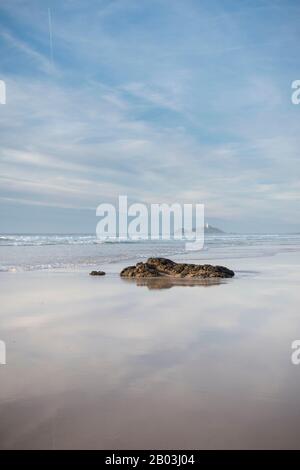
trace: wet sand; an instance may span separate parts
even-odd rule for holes
[[[117,273],[124,265],[100,266],[108,273],[105,277],[93,278],[82,272],[67,273],[56,272],[1,273],[0,339],[7,343],[7,365],[0,367],[0,449],[59,449],[63,448],[106,449],[161,449],[300,448],[300,366],[291,365],[291,342],[300,337],[300,322],[299,253],[287,253],[271,257],[209,261],[218,264],[224,264],[238,272],[235,278],[210,285],[169,284],[165,285],[141,284],[120,279]]]

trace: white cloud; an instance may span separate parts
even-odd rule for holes
[[[224,6],[217,11],[206,3],[200,8],[198,3],[189,1],[189,9],[179,1],[174,1],[172,9],[165,10],[163,2],[157,1],[149,16],[143,14],[145,5],[138,2],[93,3],[93,8],[86,8],[80,0],[53,7],[52,13],[55,54],[55,67],[48,58],[49,44],[46,9],[36,6],[29,12],[20,1],[17,8],[8,3],[3,7],[8,15],[15,16],[24,29],[6,28],[2,33],[6,60],[10,64],[4,77],[7,85],[8,104],[0,112],[0,197],[11,200],[79,208],[90,208],[109,198],[115,199],[122,192],[137,200],[151,202],[195,200],[206,204],[210,216],[237,219],[263,217],[265,212],[273,219],[284,217],[293,221],[298,213],[298,189],[295,182],[299,177],[299,121],[296,107],[291,108],[290,99],[283,86],[285,70],[277,68],[278,37],[273,23],[255,25],[256,36],[248,24],[258,13],[252,8],[242,9],[238,7],[229,14]],[[294,23],[290,17],[284,20],[285,26]],[[25,62],[18,68],[20,53]],[[294,36],[291,32],[287,41],[292,41]],[[82,24],[88,24],[83,33]]]

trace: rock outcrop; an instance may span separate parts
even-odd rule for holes
[[[104,276],[105,274],[105,272],[103,271],[91,271],[89,274],[92,276]]]
[[[223,266],[215,266],[207,264],[202,265],[183,263],[177,263],[171,260],[164,258],[149,258],[145,263],[141,262],[137,263],[135,266],[130,266],[125,268],[121,271],[120,276],[126,278],[153,278],[162,277],[194,279],[228,278],[234,277],[234,272],[231,270]]]

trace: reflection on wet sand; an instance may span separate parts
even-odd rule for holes
[[[0,368],[0,449],[162,449],[299,448],[300,420],[300,367],[290,364],[291,344],[300,331],[299,255],[293,254],[274,257],[231,261],[230,265],[241,273],[259,271],[259,276],[238,275],[232,280],[195,283],[169,279],[139,280],[146,288],[137,290],[136,283],[119,279],[119,266],[112,277],[91,278],[87,273],[2,273],[0,286],[1,296],[1,339],[7,344],[7,365]],[[199,287],[167,290],[177,285]],[[205,287],[217,285],[217,289],[201,289]]]
[[[138,286],[143,286],[148,287],[149,290],[169,289],[173,287],[183,287],[181,286],[189,287],[193,287],[197,286],[208,287],[219,285],[229,281],[222,279],[218,278],[214,279],[197,279],[199,280],[191,279],[183,279],[164,277],[158,278],[151,278],[129,279],[123,279],[123,282],[134,283]]]

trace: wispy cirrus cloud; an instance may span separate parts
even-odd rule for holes
[[[4,40],[7,45],[7,49],[12,51],[14,49],[25,55],[39,67],[43,72],[48,73],[53,73],[57,72],[53,63],[43,54],[39,52],[32,47],[26,42],[21,40],[15,35],[7,31],[3,30],[0,33],[0,37]]]
[[[148,202],[196,201],[205,203],[208,216],[218,220],[225,228],[269,230],[279,226],[282,219],[291,229],[298,228],[299,130],[299,108],[290,104],[290,82],[296,78],[298,57],[294,45],[297,35],[296,11],[300,11],[295,2],[286,2],[284,6],[270,1],[248,3],[209,1],[167,2],[156,0],[150,3],[137,1],[90,2],[88,7],[81,0],[51,3],[53,30],[54,66],[50,56],[47,8],[36,0],[14,1],[1,5],[4,27],[0,35],[0,53],[4,58],[1,75],[7,84],[7,105],[0,108],[0,198],[6,206],[10,205],[16,219],[19,211],[27,210],[30,225],[30,205],[90,210],[104,200],[114,200],[121,192],[133,199]],[[2,217],[3,230],[8,230]]]

